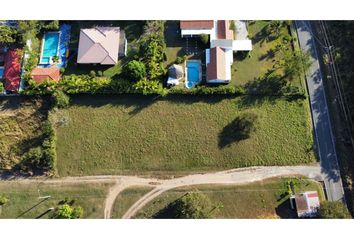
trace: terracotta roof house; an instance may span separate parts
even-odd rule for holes
[[[60,72],[59,68],[55,67],[45,68],[40,68],[36,67],[38,68],[33,69],[31,73],[32,78],[38,85],[46,80],[58,82],[60,78]]]
[[[320,205],[318,194],[316,191],[310,191],[299,194],[297,194],[293,196],[291,196],[290,201],[293,208],[293,202],[295,202],[295,207],[299,218],[308,218],[315,217],[317,216]]]
[[[77,63],[82,64],[93,64],[110,65],[114,65],[118,63],[118,56],[125,56],[126,53],[127,41],[125,38],[125,34],[121,31],[119,27],[95,27],[97,28],[83,29],[80,30],[79,45],[78,52]]]
[[[229,21],[223,20],[218,20],[217,23],[217,38],[220,39],[233,39],[233,30],[230,29],[230,25]]]
[[[181,36],[184,37],[190,37],[197,36],[202,34],[206,34],[211,36],[211,40],[215,34],[215,27],[214,29],[215,21],[213,20],[195,20],[191,21],[187,20],[189,21],[180,21]]]
[[[208,83],[228,83],[231,79],[231,71],[230,64],[232,64],[232,60],[230,60],[230,56],[232,59],[232,51],[223,49],[224,48],[217,47],[213,47],[215,48],[207,49],[206,52],[206,64],[207,70],[206,79]]]
[[[9,92],[16,93],[18,90],[20,85],[21,73],[21,67],[22,51],[19,49],[10,49],[6,54],[4,61],[4,68],[3,77],[5,81],[5,90]]]

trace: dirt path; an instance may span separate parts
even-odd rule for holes
[[[191,175],[175,179],[160,181],[161,184],[145,195],[132,205],[124,215],[122,218],[130,218],[132,217],[149,202],[158,196],[167,191],[175,188],[193,185],[208,184],[245,184],[263,180],[268,178],[292,175],[301,175],[318,180],[322,180],[322,174],[319,166],[291,166],[287,167],[255,167],[238,169],[220,172],[212,173]]]
[[[112,213],[113,206],[116,198],[124,189],[137,186],[150,186],[154,187],[151,191],[146,194],[131,206],[123,216],[123,218],[131,218],[148,203],[155,198],[165,192],[174,188],[194,185],[209,184],[245,184],[263,180],[268,178],[284,176],[301,175],[317,180],[323,180],[320,165],[315,165],[313,166],[295,166],[273,167],[254,167],[234,169],[220,172],[199,174],[194,174],[172,179],[164,180],[152,178],[147,178],[132,176],[106,175],[100,176],[67,177],[54,179],[30,178],[7,180],[10,182],[14,182],[22,184],[31,184],[35,183],[52,184],[71,184],[94,183],[114,183],[114,184],[109,191],[105,201],[104,214],[104,218],[110,218]]]

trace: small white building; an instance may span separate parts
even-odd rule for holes
[[[291,196],[290,199],[291,206],[293,209],[296,208],[297,214],[299,218],[310,218],[318,216],[318,212],[320,205],[319,199],[317,191],[307,191],[309,192],[305,192]]]

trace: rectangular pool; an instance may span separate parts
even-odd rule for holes
[[[197,60],[190,60],[186,62],[187,72],[187,76],[186,87],[188,88],[192,88],[201,81],[201,61]]]
[[[42,46],[41,56],[40,60],[40,64],[50,64],[50,58],[56,56],[58,56],[59,42],[59,32],[46,32],[44,36]]]

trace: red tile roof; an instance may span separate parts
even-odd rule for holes
[[[217,27],[218,34],[217,32],[218,38],[219,39],[233,39],[233,32],[234,31],[230,30],[230,25],[228,20],[218,20],[217,23],[218,29]]]
[[[60,72],[59,68],[55,67],[51,67],[49,68],[36,68],[32,70],[31,75],[33,80],[37,83],[39,84],[46,80],[57,81],[55,82],[59,81],[60,76]]]
[[[317,198],[318,196],[317,192],[313,192],[315,193],[310,193],[306,195],[310,198]]]
[[[212,20],[189,20],[185,21],[180,21],[180,28],[183,29],[210,29],[214,27],[214,21]]]
[[[5,59],[4,70],[3,78],[5,79],[5,90],[15,92],[17,92],[19,88],[21,71],[21,63],[22,51],[19,49],[12,49],[7,52]]]
[[[215,47],[210,49],[210,61],[208,65],[207,66],[207,81],[210,80],[216,80],[216,79],[220,80],[224,80],[226,79],[226,75],[225,68],[226,63],[225,58],[226,60],[226,54],[224,50],[219,47]]]

